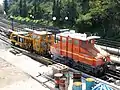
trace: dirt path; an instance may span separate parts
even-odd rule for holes
[[[30,77],[30,76],[27,75],[19,69],[14,66],[10,64],[4,60],[0,58],[0,90],[40,90],[38,89],[44,90],[48,90],[48,88],[46,88],[41,85]]]

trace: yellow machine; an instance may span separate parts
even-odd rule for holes
[[[52,33],[45,31],[35,31],[32,33],[33,43],[33,51],[34,51],[39,54],[44,55],[48,53],[49,50],[50,52],[50,45],[54,43],[54,38],[52,34]]]
[[[26,49],[30,51],[32,51],[39,54],[44,55],[48,54],[48,53],[50,50],[50,45],[54,43],[54,38],[52,34],[52,33],[45,31],[33,31],[32,33],[24,32],[14,32],[10,35],[10,39],[13,45],[16,45],[22,48]]]

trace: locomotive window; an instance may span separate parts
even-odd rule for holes
[[[66,38],[64,37],[62,37],[62,42],[66,42]]]
[[[60,37],[56,37],[56,42],[59,42],[60,41]]]
[[[36,40],[37,38],[39,41],[40,37],[41,36],[36,36]]]
[[[79,40],[74,40],[74,45],[79,45]]]
[[[90,45],[94,44],[94,40],[90,40],[89,39],[88,44],[92,44]]]
[[[81,46],[85,46],[86,45],[86,41],[82,41]]]
[[[15,35],[13,35],[13,39],[17,41],[17,36]]]
[[[95,42],[95,40],[91,40],[91,43],[94,44]]]
[[[19,38],[19,42],[22,42],[23,44],[24,40],[24,39],[20,37]]]
[[[89,40],[88,43],[91,43],[91,40]]]
[[[42,35],[42,40],[46,40],[46,35]]]
[[[72,43],[72,39],[70,38],[69,37],[68,43]]]
[[[48,40],[52,39],[51,38],[51,35],[48,35]]]
[[[32,37],[34,39],[38,38],[36,37],[38,36],[33,34]]]

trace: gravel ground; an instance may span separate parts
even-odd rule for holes
[[[0,58],[0,90],[40,90],[38,89],[44,90],[48,90],[50,89],[46,88],[39,83],[37,82],[33,79],[27,74],[23,72],[21,68],[15,66],[14,67],[12,63],[10,64],[11,63],[6,61],[8,60],[8,61],[10,60],[14,60],[12,61],[18,63],[18,65],[22,64],[21,65],[25,62],[21,63],[20,64],[18,60],[17,62],[17,59],[11,57],[11,54],[10,56],[6,53],[5,53],[9,48],[10,50],[10,45],[8,45],[4,42],[1,40],[0,41],[0,53],[1,51]],[[8,57],[7,60],[6,59],[4,60],[5,57]],[[26,62],[26,64],[25,67],[27,64]]]
[[[23,80],[16,83],[14,83],[11,85],[5,87],[1,89],[0,90],[48,90],[46,87],[46,89],[43,87],[38,83],[35,83],[37,82],[30,78],[28,79],[23,81]]]
[[[0,58],[0,90],[36,90],[40,89],[44,90],[48,90],[48,88],[46,88],[39,83],[37,82],[28,75],[26,74],[21,70],[10,64],[4,60]]]
[[[30,77],[23,73],[23,72],[12,65],[8,63],[4,60],[0,58],[0,88],[2,88],[6,86],[7,85],[13,84],[14,83],[18,81],[22,81],[21,80],[23,81],[29,78]]]
[[[10,48],[11,48],[11,46],[5,42],[1,40],[0,41],[0,50],[6,50]],[[6,40],[6,38],[4,38],[4,37],[0,35],[0,38],[2,38]],[[9,42],[8,39],[7,41]],[[1,32],[0,31],[0,33],[1,33]]]

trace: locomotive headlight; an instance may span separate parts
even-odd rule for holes
[[[103,57],[103,61],[106,62],[107,61],[106,57]]]
[[[97,53],[97,56],[95,58],[97,59],[102,58],[102,55],[99,53]]]

